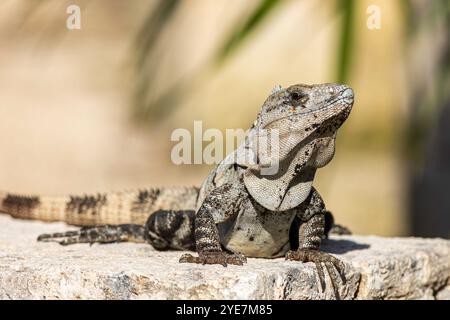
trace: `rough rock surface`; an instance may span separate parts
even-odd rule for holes
[[[38,234],[66,230],[74,228],[61,223],[49,223],[15,220],[0,214],[0,298],[5,299],[217,299],[335,299],[327,279],[327,289],[324,294],[319,289],[314,266],[310,263],[287,262],[282,259],[250,259],[245,267],[233,266],[206,266],[177,263],[181,252],[157,252],[149,245],[128,243],[104,245],[76,245],[64,247],[54,243],[36,243]],[[326,241],[323,249],[341,258],[347,265],[347,285],[340,285],[340,295],[346,299],[450,299],[450,241],[441,239],[399,238],[385,238],[370,236],[339,236]]]

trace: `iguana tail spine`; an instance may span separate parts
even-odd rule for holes
[[[195,210],[199,189],[195,187],[168,187],[164,188],[151,188],[139,190],[76,196],[41,196],[19,195],[0,191],[0,212],[6,213],[16,218],[46,221],[62,221],[74,225],[117,224],[144,224],[150,214],[160,209],[169,210]]]

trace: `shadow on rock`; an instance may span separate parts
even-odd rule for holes
[[[358,250],[362,250],[370,248],[370,246],[371,245],[358,243],[350,240],[342,239],[324,239],[322,243],[321,249],[326,252],[334,254],[343,254],[350,251]]]

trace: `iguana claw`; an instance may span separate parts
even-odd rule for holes
[[[340,299],[340,295],[337,286],[338,278],[340,278],[342,284],[346,284],[346,280],[344,272],[345,266],[343,262],[331,255],[327,253],[316,250],[306,249],[300,249],[295,251],[288,251],[285,257],[287,261],[288,260],[292,260],[306,262],[311,262],[315,263],[321,287],[323,293],[325,290],[325,275],[322,263],[324,264],[327,271],[330,277],[332,289],[333,289],[336,299]]]

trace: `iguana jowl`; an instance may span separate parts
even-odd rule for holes
[[[2,196],[0,210],[16,217],[52,221],[59,220],[78,225],[88,225],[76,231],[40,235],[39,241],[56,241],[62,244],[129,241],[148,242],[158,249],[197,250],[198,256],[184,253],[179,262],[209,264],[232,264],[241,265],[246,262],[246,257],[273,258],[283,256],[287,259],[315,263],[322,289],[325,285],[323,264],[328,272],[337,297],[336,282],[340,278],[344,281],[343,272],[344,264],[330,254],[319,251],[321,241],[328,233],[332,218],[318,192],[312,185],[316,169],[324,166],[333,158],[337,130],[347,118],[351,110],[354,98],[352,89],[344,85],[332,84],[304,85],[292,85],[285,89],[277,87],[265,102],[255,122],[248,132],[245,142],[213,169],[200,188],[166,188],[78,197],[34,197],[6,194]],[[274,174],[264,175],[262,171],[270,165],[273,158],[255,148],[254,142],[262,138],[262,132],[276,133],[279,138],[278,169]],[[256,162],[249,163],[252,156],[256,156]]]

